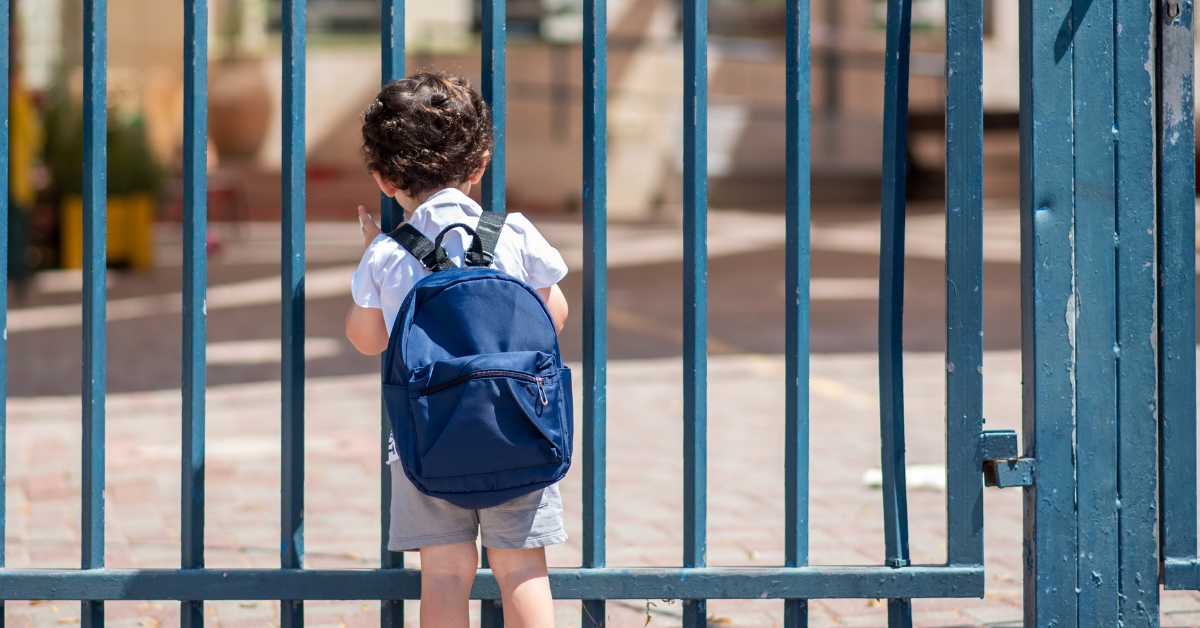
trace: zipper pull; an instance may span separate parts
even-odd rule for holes
[[[549,402],[545,390],[544,385],[544,381],[542,377],[536,377],[536,382],[538,389],[539,394],[539,398],[543,406],[547,406]]]

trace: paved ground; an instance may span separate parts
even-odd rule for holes
[[[777,353],[784,337],[783,217],[775,214],[714,212],[710,219],[709,311],[710,347],[714,353]],[[655,226],[615,226],[610,233],[609,312],[609,356],[615,359],[669,357],[681,352],[682,246],[678,226],[668,223]],[[159,254],[161,266],[148,274],[113,273],[109,291],[108,366],[110,392],[169,389],[180,382],[181,319],[178,302],[181,251],[168,227]],[[878,225],[866,210],[843,208],[818,215],[813,234],[812,347],[817,353],[875,350]],[[214,227],[224,243],[210,259],[209,340],[236,354],[249,341],[271,344],[278,338],[278,224],[250,223],[237,232]],[[79,275],[60,274],[40,277],[14,305],[10,318],[10,388],[14,396],[79,393],[80,389]],[[308,336],[324,348],[309,352],[309,375],[321,376],[373,373],[377,361],[358,355],[342,337],[348,277],[362,252],[355,222],[309,224]],[[907,270],[905,343],[909,350],[932,351],[944,348],[944,309],[941,220],[936,214],[917,214],[909,225],[910,253]],[[988,349],[1016,349],[1020,345],[1016,213],[1000,206],[988,215],[990,243],[985,268],[986,343]],[[550,240],[562,249],[573,270],[562,286],[578,314],[582,297],[582,238],[578,222],[538,220]],[[279,378],[278,361],[220,353],[209,367],[210,383],[217,385]],[[581,359],[581,327],[568,323],[561,343],[569,359]]]
[[[712,218],[711,308],[709,562],[713,565],[779,565],[782,561],[782,360],[782,257],[779,216],[717,213]],[[678,235],[672,226],[614,228],[610,290],[609,565],[678,566],[681,558],[681,498]],[[209,379],[207,564],[212,567],[278,566],[278,300],[273,229],[250,224],[211,258]],[[879,464],[874,346],[877,227],[865,213],[818,214],[814,227],[811,560],[815,564],[878,564],[883,552],[880,492],[863,484],[863,473]],[[178,251],[165,233],[160,270],[144,276],[115,274],[111,284],[108,432],[108,564],[113,567],[172,567],[178,564],[179,455],[178,330]],[[357,257],[354,225],[310,225],[307,528],[308,567],[368,567],[378,562],[379,477],[377,360],[355,355],[340,336],[348,269]],[[79,498],[78,295],[71,275],[59,274],[39,279],[10,318],[11,381],[9,441],[8,565],[16,567],[78,566]],[[938,216],[916,215],[910,225],[906,376],[910,465],[936,465],[943,460],[942,286]],[[1002,207],[988,211],[986,405],[989,428],[1019,428],[1018,281],[1013,223],[1015,213]],[[1016,626],[1020,624],[1021,524],[1020,491],[986,491],[987,596],[980,600],[927,600],[914,603],[918,626]],[[912,551],[915,562],[944,561],[944,494],[937,487],[910,491]],[[873,600],[817,600],[811,605],[813,626],[884,626],[885,606]],[[680,605],[659,599],[610,603],[610,626],[678,626]],[[712,626],[775,626],[782,620],[782,604],[768,601],[713,601]],[[378,625],[375,603],[309,603],[305,615],[312,626]],[[234,628],[278,624],[274,602],[209,603],[213,625]],[[176,603],[109,603],[111,625],[153,627],[178,623]],[[55,626],[79,622],[75,603],[9,603],[6,614],[17,625]],[[580,559],[579,465],[563,484],[572,541],[550,551],[555,566],[576,566]],[[1164,595],[1164,625],[1200,625],[1200,600],[1187,592]],[[577,224],[545,222],[544,229],[573,265],[581,257]],[[578,625],[578,603],[561,602],[559,626]],[[578,359],[579,329],[570,327],[563,343],[570,358]],[[579,273],[564,283],[573,303],[579,303]],[[407,608],[415,626],[416,603]]]

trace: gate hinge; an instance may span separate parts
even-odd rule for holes
[[[1017,434],[1011,430],[983,431],[980,436],[979,453],[986,486],[1003,488],[1021,486],[1032,486],[1034,482],[1035,459],[1019,457],[1019,451]]]

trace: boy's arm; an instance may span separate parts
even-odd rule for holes
[[[347,337],[357,350],[366,355],[376,355],[381,353],[388,347],[389,335],[381,309],[363,307],[356,304],[351,306],[346,319],[346,333]]]
[[[546,304],[556,328],[556,332],[561,333],[569,312],[568,304],[563,293],[557,284],[548,287],[536,289],[538,293]]]

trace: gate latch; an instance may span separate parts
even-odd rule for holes
[[[1035,459],[1019,457],[1018,439],[1015,430],[990,430],[981,432],[979,447],[980,456],[986,486],[1003,488],[1021,486],[1032,486],[1034,482]]]
[[[1179,0],[1166,0],[1165,5],[1165,13],[1167,18],[1174,20],[1180,17],[1181,13],[1181,6]]]

